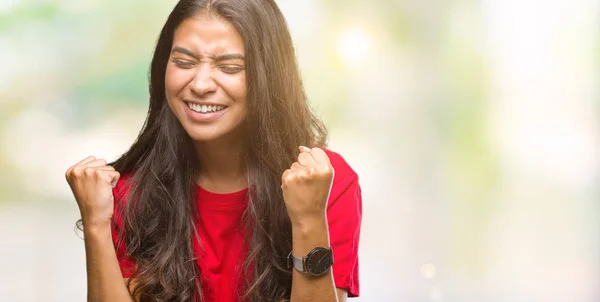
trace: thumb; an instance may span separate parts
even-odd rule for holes
[[[114,188],[116,185],[120,177],[120,173],[116,171],[115,171],[108,176],[110,176],[111,186]]]
[[[310,152],[311,150],[312,149],[305,146],[299,146],[299,151],[302,152]]]

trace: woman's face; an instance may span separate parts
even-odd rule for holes
[[[172,49],[166,70],[165,85],[167,101],[171,109],[186,131],[194,141],[210,141],[232,133],[239,128],[247,114],[246,83],[243,39],[232,24],[222,18],[200,15],[184,20],[175,31]]]

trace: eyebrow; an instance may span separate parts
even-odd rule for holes
[[[240,59],[238,60],[244,60],[244,56],[238,53],[230,53],[228,54],[223,54],[216,57],[212,57],[210,58],[217,62],[221,61]],[[171,52],[172,53],[179,53],[192,57],[197,60],[200,60],[201,56],[194,52],[185,48],[181,47],[174,47]]]

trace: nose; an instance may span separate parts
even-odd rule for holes
[[[215,92],[217,88],[217,85],[214,78],[213,79],[212,70],[210,64],[203,64],[198,70],[194,78],[190,84],[190,88],[196,95],[201,96]]]

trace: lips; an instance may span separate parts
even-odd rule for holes
[[[183,106],[187,116],[193,121],[203,123],[213,122],[217,120],[227,112],[228,108],[227,106],[207,104],[203,104],[201,105],[197,103],[184,102]]]
[[[189,102],[186,102],[186,103],[190,109],[196,112],[203,113],[217,112],[222,110],[226,108],[228,106],[219,105],[205,104],[201,104]]]

